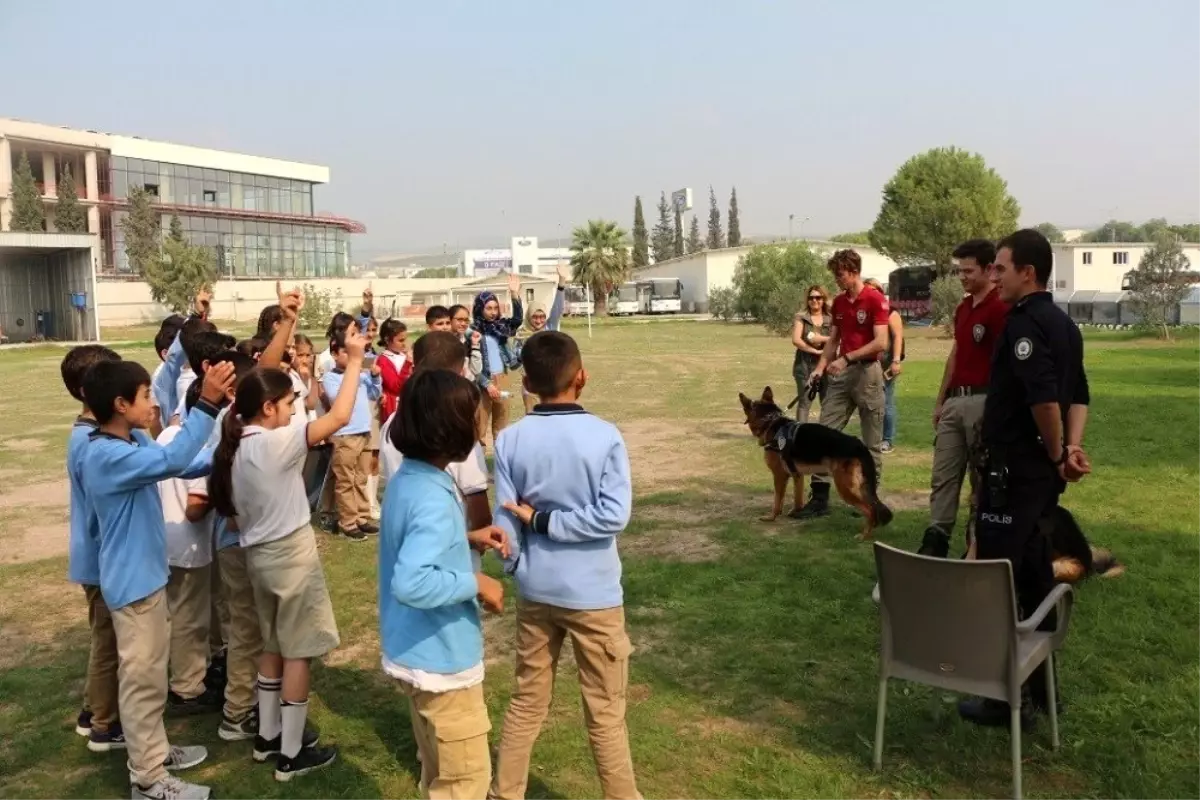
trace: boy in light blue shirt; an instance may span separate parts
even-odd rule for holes
[[[363,541],[370,535],[378,534],[379,528],[371,522],[371,511],[367,488],[371,460],[370,443],[371,421],[383,392],[379,366],[372,361],[369,371],[365,367],[359,378],[359,386],[350,421],[332,437],[333,450],[331,463],[338,520],[336,529],[352,541]],[[349,355],[344,348],[345,334],[343,330],[330,340],[330,352],[334,359],[335,368],[325,373],[321,380],[326,397],[333,398],[337,396]]]
[[[542,401],[526,416],[498,436],[495,456],[496,524],[506,531],[512,543],[506,568],[516,579],[519,594],[516,681],[498,749],[496,775],[489,797],[524,798],[532,749],[551,703],[555,669],[562,643],[569,636],[574,646],[590,739],[604,797],[638,798],[625,721],[625,701],[631,645],[625,627],[620,561],[615,540],[630,521],[632,498],[631,471],[625,443],[617,427],[588,413],[577,402],[587,380],[578,346],[568,334],[546,330],[530,337],[523,347],[524,385]]]
[[[139,363],[122,361],[96,364],[84,377],[83,392],[99,426],[90,436],[81,470],[84,493],[98,521],[100,590],[112,615],[119,658],[119,705],[128,751],[134,798],[207,800],[208,788],[184,783],[167,772],[200,764],[208,754],[203,747],[170,747],[161,717],[166,703],[170,624],[164,590],[168,578],[164,515],[157,482],[172,477],[197,477],[208,472],[212,452],[201,453],[233,375],[232,364],[221,364],[206,372],[201,398],[176,438],[166,447],[158,447],[144,431],[154,422],[155,406],[150,396],[150,377]]]

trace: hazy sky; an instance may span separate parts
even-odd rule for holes
[[[634,194],[642,194],[649,217],[660,190],[691,186],[701,207],[712,183],[723,208],[736,184],[745,234],[785,233],[789,213],[808,218],[803,234],[826,234],[869,227],[877,213],[881,187],[905,158],[930,147],[952,144],[979,152],[1009,183],[1027,223],[1091,224],[1108,218],[1194,220],[1200,215],[1200,5],[1194,0],[1157,0],[1139,5],[1093,0],[1034,2],[868,2],[659,0],[436,2],[207,0],[203,3],[133,0],[111,2],[0,0],[0,35],[6,68],[0,90],[0,115],[320,163],[331,167],[331,184],[317,189],[317,208],[363,220],[370,232],[354,241],[356,261],[390,251],[501,240],[520,232],[548,237],[594,216],[631,224]]]

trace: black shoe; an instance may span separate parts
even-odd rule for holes
[[[937,526],[930,526],[925,530],[921,546],[917,552],[917,554],[939,558],[947,558],[950,540],[949,534]]]
[[[959,702],[958,708],[959,715],[965,720],[981,726],[994,727],[1009,727],[1011,723],[1010,707],[1008,703],[987,698],[973,697]],[[1035,727],[1036,717],[1031,708],[1029,702],[1022,705],[1020,718],[1023,731],[1030,731]]]
[[[281,733],[269,740],[257,734],[254,739],[253,759],[257,762],[264,762],[273,756],[278,756],[281,751]],[[302,751],[315,747],[319,740],[319,734],[306,725],[302,737]]]
[[[338,531],[338,527],[336,522],[336,518],[331,515],[325,514],[321,514],[318,519],[318,527],[323,531],[332,534],[336,534]]]
[[[222,651],[212,657],[208,666],[204,680],[205,688],[215,693],[223,695],[227,681],[226,660],[226,652]]]
[[[168,693],[167,709],[170,713],[178,715],[188,715],[205,713],[217,711],[222,707],[224,700],[223,693],[207,688],[199,695],[192,698],[185,698],[172,691]]]
[[[83,737],[89,737],[92,729],[93,712],[87,709],[82,709],[77,718],[75,730],[76,734]]]
[[[379,527],[369,522],[360,522],[357,529],[362,533],[371,536],[378,535],[380,530]]]
[[[304,775],[315,770],[328,766],[336,759],[337,751],[335,747],[321,748],[302,748],[294,758],[287,758],[281,754],[278,758],[274,775],[275,781],[286,782],[297,776]]]
[[[826,516],[830,513],[829,508],[829,501],[830,485],[826,483],[813,483],[808,501],[801,510],[789,516],[799,520],[807,520]]]

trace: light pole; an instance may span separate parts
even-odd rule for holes
[[[789,214],[788,217],[789,224],[788,241],[790,242],[793,237],[793,228],[794,214]]]

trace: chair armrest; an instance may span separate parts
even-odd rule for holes
[[[1045,619],[1052,609],[1058,609],[1055,629],[1053,635],[1055,650],[1060,647],[1067,631],[1074,600],[1072,586],[1060,582],[1042,602],[1030,617],[1017,623],[1016,628],[1018,636],[1033,633]]]

